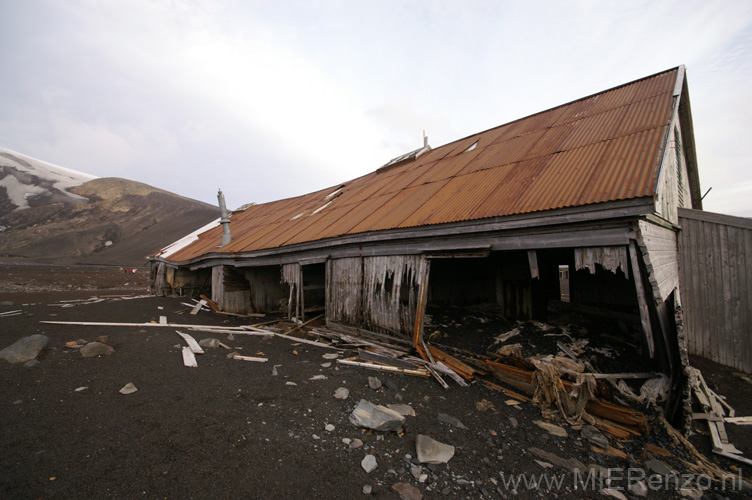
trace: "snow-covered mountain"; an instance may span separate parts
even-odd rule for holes
[[[0,187],[5,189],[0,189],[0,213],[12,210],[20,210],[35,206],[45,205],[51,203],[83,203],[89,200],[68,191],[73,188],[98,177],[92,175],[65,168],[24,155],[0,146]]]
[[[189,232],[217,218],[219,213],[215,207],[134,181],[114,178],[102,178],[51,164],[5,148],[0,148],[0,260],[31,260],[41,262],[73,264],[108,264],[132,266],[142,264],[145,256],[155,252]]]

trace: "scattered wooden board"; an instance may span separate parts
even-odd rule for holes
[[[194,354],[203,354],[204,352],[203,350],[191,335],[186,334],[179,331],[175,332],[182,337],[186,342],[191,350]]]
[[[184,365],[187,367],[198,367],[196,359],[194,353],[190,347],[182,347],[182,354]]]

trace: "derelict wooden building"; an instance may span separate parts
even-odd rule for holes
[[[509,319],[544,318],[549,301],[562,299],[562,284],[567,284],[570,303],[635,313],[642,336],[643,352],[670,374],[675,395],[682,392],[686,354],[681,331],[677,250],[678,208],[702,208],[685,68],[681,66],[484,131],[436,148],[425,146],[391,161],[367,175],[307,195],[245,207],[230,216],[231,242],[221,246],[223,229],[219,224],[201,230],[152,256],[156,291],[211,292],[212,299],[228,311],[241,313],[279,310],[281,303],[289,316],[300,319],[323,310],[327,321],[398,335],[420,336],[424,304],[447,305],[498,303]]]

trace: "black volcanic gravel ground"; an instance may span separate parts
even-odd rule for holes
[[[136,322],[157,321],[162,314],[172,323],[240,325],[251,321],[204,313],[194,316],[179,313],[183,299],[151,297],[62,308],[48,305],[59,300],[90,297],[91,291],[0,293],[0,312],[22,309],[23,315],[0,318],[0,349],[24,336],[42,332],[52,341],[32,368],[0,362],[3,394],[0,404],[0,499],[48,499],[161,498],[178,499],[399,498],[390,486],[401,481],[418,486],[425,498],[606,498],[597,490],[573,490],[574,476],[559,468],[545,469],[527,449],[533,446],[563,457],[610,467],[628,467],[629,461],[595,453],[575,429],[559,421],[569,434],[568,438],[551,437],[532,423],[542,415],[532,404],[506,406],[507,397],[479,386],[442,388],[434,380],[338,366],[323,367],[323,354],[334,351],[283,339],[194,333],[197,339],[215,336],[244,355],[268,357],[267,364],[228,359],[223,348],[208,349],[197,357],[199,368],[185,368],[178,346],[184,344],[173,328],[141,327],[90,327],[39,324],[41,320]],[[365,432],[349,423],[349,414],[361,398],[378,404],[409,403],[418,416],[406,418],[405,434]],[[415,457],[416,434],[426,434],[457,449],[450,463],[428,467],[429,482],[421,484],[412,477],[406,455]],[[748,400],[750,383],[713,364],[703,362],[707,380],[743,415],[752,410]],[[646,441],[668,449],[675,456],[661,459],[683,472],[675,458],[691,456],[659,431],[650,436],[610,443],[642,463],[641,452]],[[561,490],[505,488],[500,475],[565,475]],[[90,341],[107,334],[115,354],[98,358],[82,358],[79,352],[64,347],[65,342],[82,338]],[[734,444],[752,457],[750,431],[741,427],[730,430]],[[379,467],[368,475],[359,465],[368,452],[376,455]],[[436,419],[441,412],[461,420],[468,429],[457,429]],[[374,392],[368,385],[368,376],[388,378],[390,386]],[[709,492],[702,498],[744,498],[743,493]],[[681,498],[675,491],[650,491],[647,498]],[[337,400],[332,395],[340,385],[351,391],[348,400]],[[365,446],[352,451],[341,439],[361,439]],[[117,391],[131,381],[139,390],[128,396]],[[493,404],[492,410],[479,411],[475,404],[484,400]],[[144,293],[127,289],[94,292],[106,294]],[[699,446],[710,438],[699,434],[692,439]],[[364,484],[374,487],[370,495],[362,493]],[[721,464],[727,471],[734,463],[722,459]],[[744,477],[752,477],[752,468],[743,468]],[[326,380],[309,380],[315,375],[326,375]],[[334,424],[334,431],[325,431],[326,424]]]

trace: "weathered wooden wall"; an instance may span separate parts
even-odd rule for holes
[[[281,282],[281,270],[279,266],[265,266],[261,267],[253,267],[245,269],[245,276],[249,283],[250,287],[250,312],[274,312],[280,310],[280,301],[288,298],[289,290],[287,286]]]
[[[289,319],[300,317],[301,311],[300,312],[301,282],[302,277],[301,272],[301,267],[299,263],[283,264],[282,267],[282,282],[288,285],[289,289],[288,302],[288,311],[287,315]]]
[[[641,251],[643,260],[648,272],[648,278],[653,290],[654,300],[658,303],[666,301],[671,293],[679,286],[679,259],[676,230],[648,221],[640,220],[638,226],[637,241]]]
[[[363,263],[361,258],[344,258],[327,260],[327,272],[326,315],[327,321],[352,325],[360,325],[362,321],[362,282],[363,274],[362,269]]]
[[[250,285],[245,278],[244,274],[233,267],[218,265],[212,268],[212,300],[221,306],[223,311],[227,312],[243,314],[250,312]]]
[[[679,235],[682,304],[684,313],[684,329],[688,336],[689,352],[748,373],[752,373],[752,293],[748,293],[752,287],[752,220],[743,218],[686,209],[679,209],[679,216],[682,229]]]
[[[364,258],[363,267],[363,326],[368,329],[381,330],[411,334],[414,325],[418,288],[417,274],[421,257],[413,255],[396,255]]]

